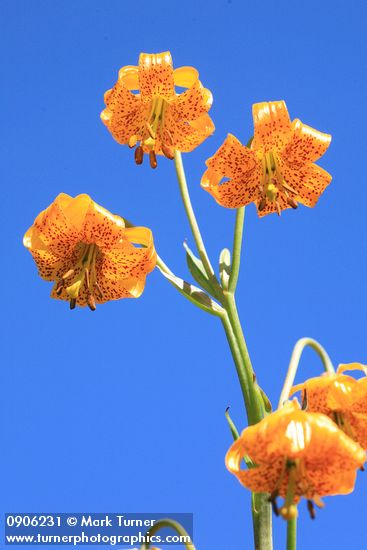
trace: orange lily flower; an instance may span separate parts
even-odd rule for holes
[[[157,167],[156,155],[164,155],[170,159],[174,159],[174,150],[189,153],[214,132],[214,124],[207,113],[212,105],[212,93],[201,85],[198,71],[192,67],[182,67],[174,70],[170,51],[157,54],[140,54],[139,66],[126,66],[120,69],[118,80],[113,88],[105,93],[104,99],[106,107],[101,114],[101,119],[119,144],[128,144],[131,148],[137,146],[135,150],[135,159],[137,164],[142,164],[144,153],[149,153],[151,168]],[[174,86],[188,88],[184,93],[177,94]],[[131,93],[134,89],[138,93]]]
[[[304,496],[308,501],[308,507],[312,517],[314,517],[313,500],[318,506],[322,505],[320,497],[328,495],[347,494],[353,490],[356,477],[356,470],[362,466],[366,459],[365,453],[362,448],[345,434],[324,414],[304,412],[296,401],[287,402],[283,408],[271,414],[258,423],[245,429],[226,454],[226,464],[229,471],[236,475],[242,485],[254,492],[270,493],[275,513],[279,512],[286,520],[297,516],[296,503]],[[252,468],[245,470],[241,469],[241,464],[245,455],[255,464]],[[279,511],[275,501],[278,496],[286,498],[284,504]]]
[[[319,412],[327,415],[349,436],[356,441],[365,449],[367,449],[367,376],[366,376],[358,380],[343,373],[347,370],[361,370],[367,375],[367,367],[358,363],[340,365],[335,374],[324,373],[322,376],[312,378],[303,383],[293,387],[291,394],[301,390],[303,399],[307,407],[307,410],[311,412]]]
[[[331,175],[313,163],[325,153],[331,141],[331,136],[320,132],[304,124],[298,118],[291,122],[286,105],[284,101],[258,103],[253,105],[254,135],[250,148],[242,145],[236,137],[230,134],[216,153],[206,161],[208,167],[201,180],[202,187],[210,193],[220,205],[230,208],[239,208],[253,202],[257,205],[259,217],[276,211],[280,215],[281,211],[290,207],[297,208],[298,202],[310,207],[315,206],[316,202],[331,180]]]
[[[153,270],[156,264],[156,255],[151,231],[143,227],[126,228],[124,220],[118,216],[112,214],[94,202],[88,195],[82,194],[74,198],[62,192],[52,204],[38,215],[34,223],[26,233],[23,241],[35,260],[40,275],[44,280],[56,282],[50,295],[54,298],[69,301],[71,310],[77,305],[82,306],[88,305],[94,311],[97,304],[126,297],[139,297],[144,290],[146,275]],[[137,248],[133,243],[143,246]]]

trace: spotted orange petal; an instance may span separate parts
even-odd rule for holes
[[[173,118],[177,121],[183,120],[184,121],[192,121],[197,119],[209,110],[212,104],[212,94],[208,89],[204,88],[200,81],[197,80],[190,88],[170,101],[169,110]]]
[[[292,136],[292,126],[286,105],[284,101],[275,101],[273,102],[266,102],[258,103],[253,105],[254,134],[254,138],[252,142],[251,148],[255,150],[264,153],[271,151],[278,152],[283,149],[285,145],[289,142]]]
[[[302,123],[299,119],[295,119],[292,123],[292,136],[290,140],[286,145],[282,152],[282,156],[290,166],[301,166],[305,164],[314,162],[320,158],[325,153],[329,146],[331,141],[331,135],[329,134],[323,133],[309,126]]]
[[[201,181],[201,186],[213,196],[217,202],[223,206],[231,208],[237,208],[246,205],[258,198],[260,194],[260,185],[262,174],[261,163],[253,151],[242,145],[236,137],[229,134],[224,142],[213,157],[209,158],[206,162],[208,169],[204,174]],[[222,182],[223,178],[229,178],[229,180]]]
[[[142,99],[151,99],[155,94],[169,100],[175,94],[174,86],[173,67],[171,54],[168,51],[157,54],[148,54],[144,53],[140,54],[138,75],[139,79],[139,89],[141,93]]]
[[[314,164],[308,164],[298,167],[290,166],[281,154],[277,159],[277,160],[281,173],[287,185],[291,187],[296,193],[292,196],[298,201],[307,206],[314,207],[321,195],[328,185],[330,184],[332,177],[329,173],[320,167]]]
[[[122,144],[128,143],[130,138],[136,135],[137,139],[141,139],[144,132],[146,122],[150,108],[149,104],[145,104],[141,101],[140,97],[130,92],[125,82],[127,80],[128,85],[134,85],[123,74],[112,89],[106,92],[105,97],[106,108],[101,114],[101,119],[110,131],[116,141]]]
[[[161,153],[161,147],[160,143],[163,142],[167,146],[182,152],[190,152],[198,146],[208,137],[214,132],[214,125],[209,115],[205,113],[195,120],[191,121],[178,120],[173,117],[172,113],[168,112],[162,134],[159,138],[158,147],[158,152]]]

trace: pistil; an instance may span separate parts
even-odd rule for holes
[[[141,165],[143,162],[144,150],[149,149],[149,158],[151,168],[157,168],[157,161],[155,147],[158,133],[164,126],[165,114],[168,103],[164,98],[158,96],[153,98],[149,118],[146,124],[146,129],[148,136],[140,141],[139,145],[135,148],[135,160],[136,164]],[[173,149],[168,145],[162,143],[161,146],[163,154],[168,158],[172,159],[174,158]],[[136,146],[138,140],[136,136],[132,136],[129,141],[129,145],[131,148]]]
[[[70,309],[74,309],[77,303],[77,299],[82,288],[85,287],[85,291],[87,296],[87,304],[93,312],[96,308],[95,295],[95,289],[102,299],[102,293],[96,279],[95,263],[98,251],[98,247],[94,244],[88,244],[82,243],[80,249],[80,254],[75,266],[63,274],[56,286],[56,294],[60,296],[64,289],[69,297]],[[69,282],[67,283],[68,278]]]
[[[290,195],[297,195],[296,191],[289,185],[285,181],[280,171],[276,156],[271,150],[263,155],[262,161],[263,177],[260,186],[260,191],[262,196],[258,205],[259,212],[265,209],[267,200],[276,205],[278,215],[281,215],[281,209],[279,201],[280,192],[286,197],[287,204],[291,207],[295,209],[298,207],[298,202]]]

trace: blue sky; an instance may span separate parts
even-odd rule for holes
[[[69,311],[67,304],[49,299],[51,286],[38,277],[31,256],[22,246],[23,233],[58,193],[87,193],[106,208],[153,230],[158,252],[177,274],[187,277],[182,241],[192,241],[179,197],[173,163],[163,160],[154,173],[147,164],[136,168],[130,150],[115,143],[99,119],[104,93],[115,82],[120,66],[136,64],[140,52],[171,51],[175,66],[194,65],[215,98],[211,112],[217,132],[193,153],[184,157],[193,200],[213,262],[223,247],[231,244],[234,212],[220,208],[199,186],[205,160],[217,149],[229,131],[245,142],[252,134],[251,106],[253,102],[285,99],[292,117],[333,135],[332,146],[320,163],[334,178],[315,209],[303,208],[258,220],[254,206],[248,207],[238,301],[253,363],[259,380],[276,404],[292,348],[299,336],[319,338],[335,362],[367,361],[366,340],[365,134],[366,120],[365,27],[367,8],[363,1],[245,2],[238,0],[203,2],[154,2],[3,0],[0,6],[1,21],[0,46],[2,80],[1,217],[3,225],[2,328],[1,410],[5,444],[2,456],[2,511],[194,512],[197,550],[250,548],[249,495],[224,468],[224,455],[232,440],[223,415],[228,404],[240,429],[245,420],[234,368],[219,321],[190,306],[156,271],[149,278],[143,298],[105,304],[92,314],[89,310]],[[364,543],[367,479],[363,473],[352,496],[325,499],[327,504],[312,523],[302,505],[298,550],[357,547]],[[321,373],[321,365],[311,352],[305,353],[298,380]],[[284,523],[275,520],[275,548],[284,548]]]

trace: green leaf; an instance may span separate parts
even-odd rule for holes
[[[227,290],[228,288],[229,280],[231,272],[231,254],[228,248],[224,248],[220,253],[219,262],[220,277],[223,289]]]
[[[201,289],[189,283],[178,277],[163,270],[158,266],[158,268],[166,279],[182,294],[193,303],[205,311],[214,315],[218,316],[224,312],[223,308]]]
[[[209,293],[216,296],[216,293],[209,280],[204,268],[202,261],[198,258],[195,255],[189,247],[185,241],[183,244],[186,252],[186,259],[189,270],[195,281],[205,290]]]
[[[225,412],[226,419],[228,423],[233,439],[236,440],[239,438],[239,433],[229,413],[229,408],[228,406]]]
[[[258,388],[258,389],[262,399],[264,408],[267,414],[270,414],[272,411],[272,405],[269,398],[268,397],[264,391],[259,385]]]

